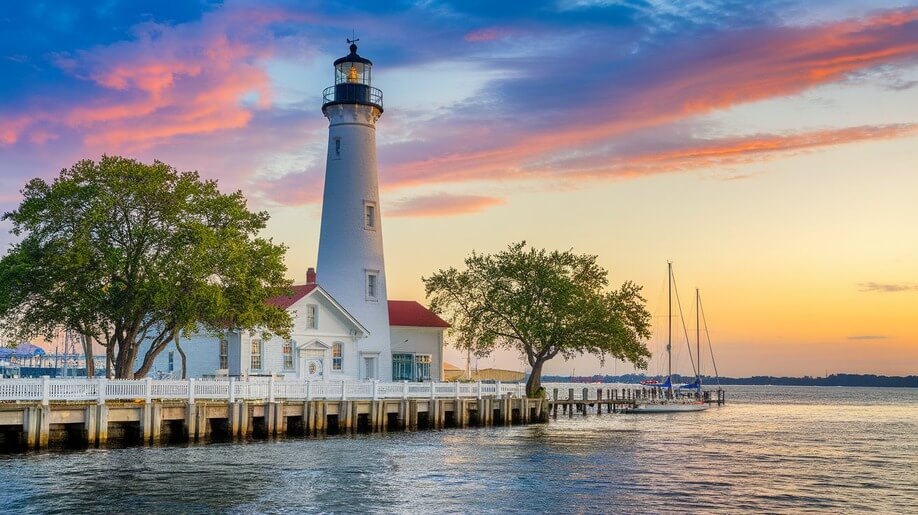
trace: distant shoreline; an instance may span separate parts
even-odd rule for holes
[[[889,387],[918,388],[918,375],[900,376],[886,376],[867,374],[834,374],[824,377],[793,377],[755,376],[744,378],[720,377],[702,376],[702,384],[772,386],[829,386],[852,387]],[[608,383],[634,383],[659,377],[640,374],[620,375],[567,376],[549,375],[541,377],[543,382]],[[694,381],[694,377],[677,375],[673,374],[673,383],[686,383]]]

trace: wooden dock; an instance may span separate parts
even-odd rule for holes
[[[522,384],[480,383],[384,383],[376,381],[336,382],[205,380],[157,380],[0,379],[0,452],[39,450],[57,447],[80,448],[119,445],[155,445],[171,443],[229,441],[290,436],[314,437],[335,434],[497,426],[546,422],[561,414],[615,413],[644,403],[655,402],[662,391],[654,388],[615,387],[611,385],[547,384],[545,398],[527,398]],[[724,404],[723,391],[709,392],[704,402]]]
[[[86,402],[0,404],[0,448],[8,452],[54,448],[104,447],[112,443],[120,445],[153,445],[195,442],[235,441],[293,436],[319,436],[337,434],[494,426],[546,422],[548,415],[547,400],[505,396],[477,398],[280,401],[230,401],[210,400],[191,403],[184,401],[114,401],[101,404]]]
[[[616,413],[626,409],[633,408],[640,404],[652,403],[660,400],[660,396],[663,392],[658,388],[614,388],[601,385],[593,385],[580,388],[569,387],[565,389],[556,387],[551,388],[549,396],[549,410],[553,418],[557,418],[559,410],[570,417],[577,413],[584,415],[591,413],[602,414],[605,407],[605,413]],[[703,392],[704,396],[700,400],[710,405],[723,405],[725,401],[725,393],[721,390]]]

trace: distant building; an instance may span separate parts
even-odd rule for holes
[[[384,260],[376,158],[375,124],[383,112],[382,92],[371,85],[372,62],[358,55],[356,44],[350,44],[350,54],[335,61],[335,84],[324,91],[323,113],[329,120],[329,138],[318,257],[318,271],[309,268],[306,283],[294,286],[291,296],[269,300],[292,314],[294,325],[290,341],[275,337],[268,339],[246,332],[229,332],[221,338],[201,334],[179,342],[186,356],[187,377],[272,375],[303,379],[372,379],[422,381],[443,379],[443,332],[450,325],[415,301],[388,301]],[[173,343],[155,359],[151,375],[179,375],[181,366],[180,354]]]
[[[445,372],[443,376],[445,381],[465,380],[489,382],[521,382],[527,377],[525,372],[493,368],[489,368],[473,370],[468,373],[464,370],[448,362],[444,362],[443,368]]]

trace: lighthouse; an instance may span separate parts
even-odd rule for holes
[[[322,112],[329,121],[329,134],[317,266],[317,282],[370,332],[368,336],[357,340],[355,355],[342,356],[344,367],[349,374],[364,379],[390,380],[392,374],[389,318],[378,185],[376,148],[376,123],[383,112],[382,91],[371,86],[372,61],[357,54],[356,41],[349,40],[351,53],[334,61],[334,85],[324,90]]]

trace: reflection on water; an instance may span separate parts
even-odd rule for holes
[[[0,498],[7,513],[87,512],[200,513],[303,512],[641,512],[672,511],[734,512],[741,510],[800,512],[811,511],[833,512],[870,510],[908,512],[918,508],[918,390],[767,387],[729,387],[727,406],[699,413],[560,417],[550,424],[520,427],[433,431],[265,442],[34,454],[0,457]]]

